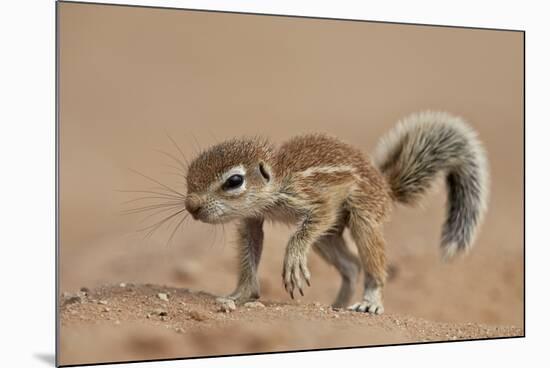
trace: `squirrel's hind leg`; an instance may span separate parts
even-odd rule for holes
[[[386,277],[385,243],[378,225],[369,221],[369,214],[360,208],[355,208],[350,211],[349,223],[348,223],[351,235],[356,244],[365,275],[363,300],[349,307],[348,309],[375,314],[381,314],[384,310],[382,296],[382,291]]]
[[[353,294],[359,272],[361,268],[359,259],[349,250],[342,235],[342,230],[337,233],[322,236],[318,241],[314,243],[313,249],[328,263],[334,266],[338,271],[343,279],[337,296],[332,305],[335,308],[341,308],[348,305]]]
[[[260,295],[260,290],[257,272],[263,247],[263,218],[248,218],[242,220],[238,226],[239,268],[239,273],[238,284],[234,292],[227,297],[234,300],[239,303],[243,303],[247,301],[259,299]]]

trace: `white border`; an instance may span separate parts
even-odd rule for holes
[[[549,36],[544,2],[468,1],[387,1],[372,3],[361,1],[212,1],[135,1],[105,2],[177,7],[376,20],[382,20],[496,28],[523,29],[527,30],[527,173],[527,338],[523,339],[361,349],[307,353],[283,354],[135,364],[131,367],[255,367],[259,366],[276,367],[299,364],[320,366],[344,364],[348,366],[363,365],[446,367],[486,366],[515,367],[544,359],[546,330],[549,326],[547,289],[549,249],[544,228],[550,206],[546,188],[549,182],[548,168],[549,126],[547,114],[550,58],[547,45]],[[54,67],[54,1],[34,1],[12,0],[3,3],[0,15],[1,59],[0,156],[2,160],[0,186],[2,197],[0,204],[2,236],[2,300],[0,304],[1,331],[3,344],[0,358],[4,366],[50,366],[41,357],[53,354],[54,344]]]

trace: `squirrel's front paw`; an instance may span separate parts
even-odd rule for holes
[[[293,300],[294,298],[293,293],[295,289],[298,289],[301,295],[304,296],[303,289],[304,286],[302,280],[302,278],[309,287],[310,285],[310,273],[307,266],[307,260],[305,256],[301,255],[291,255],[287,254],[285,258],[282,277],[285,289],[290,295]]]

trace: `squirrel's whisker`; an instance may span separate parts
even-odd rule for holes
[[[222,224],[222,228],[223,244],[223,248],[225,248],[226,242],[226,235],[224,223],[222,221],[221,226]]]
[[[168,137],[173,144],[179,152],[184,160],[186,164],[186,169],[189,165],[189,162],[186,157],[185,155],[175,140],[170,136],[168,132],[166,132],[167,137]]]
[[[195,135],[191,132],[188,134],[190,134],[193,140],[195,148],[196,154],[200,154],[203,151]]]
[[[165,151],[159,149],[155,149],[153,150],[164,155],[170,158],[179,164],[184,171],[188,170],[187,169],[187,166],[179,159],[173,155]]]
[[[144,224],[147,220],[160,214],[166,212],[176,209],[173,207],[166,207],[157,210],[149,214],[142,219],[141,219],[139,223],[142,224]]]
[[[170,202],[175,203],[183,203],[185,202],[181,199],[177,199],[169,197],[161,196],[143,196],[145,197],[140,197],[129,200],[120,203],[123,205],[140,201],[153,200],[161,199],[169,201],[167,202],[163,202],[166,203]]]
[[[169,171],[165,173],[172,175],[177,175],[182,177],[185,178],[185,176],[181,169],[181,168],[178,167],[173,165],[165,164],[164,165],[160,165],[160,166],[176,170],[175,172]]]
[[[128,169],[131,171],[159,185],[169,191],[181,197],[185,197],[186,196],[182,193],[160,182],[159,181],[144,174],[139,172],[139,171],[132,169]]]
[[[185,179],[185,176],[183,174],[175,172],[166,171],[161,174],[172,176],[174,176]],[[181,184],[184,186],[186,185],[186,183],[181,181],[177,181],[174,183]]]
[[[154,224],[137,230],[138,232],[145,231],[151,229],[146,235],[145,238],[149,237],[164,224],[168,221],[169,221],[178,215],[186,211],[187,210],[183,209],[175,212],[166,217]]]
[[[151,190],[153,190],[160,191],[166,195],[171,195],[178,198],[183,199],[185,199],[185,196],[177,195],[176,195],[162,187],[152,187],[148,189]],[[163,191],[165,192],[162,192]]]
[[[168,197],[175,199],[184,199],[185,197],[179,195],[175,195],[171,193],[157,192],[159,191],[151,190],[117,190],[117,192],[126,193],[132,193],[147,194],[151,194],[160,195]]]
[[[183,207],[183,203],[181,202],[177,202],[179,203],[164,203],[156,204],[140,207],[124,210],[120,212],[125,215],[139,213],[166,207]]]
[[[211,241],[210,242],[209,246],[209,250],[212,250],[215,246],[217,238],[217,226],[213,226],[214,231],[214,235]]]
[[[168,240],[168,245],[170,244],[174,236],[177,231],[185,221],[188,218],[189,214],[188,212],[187,214],[183,216],[181,220],[179,221],[174,229],[171,234]]]

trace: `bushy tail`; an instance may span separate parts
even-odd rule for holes
[[[460,118],[441,112],[422,112],[410,116],[404,119],[385,137],[381,141],[374,155],[375,163],[387,179],[394,199],[399,202],[413,205],[427,190],[439,172],[445,174],[448,194],[447,207],[447,217],[443,228],[441,245],[445,260],[470,249],[485,212],[488,198],[488,172],[487,161],[484,150],[475,132]]]

